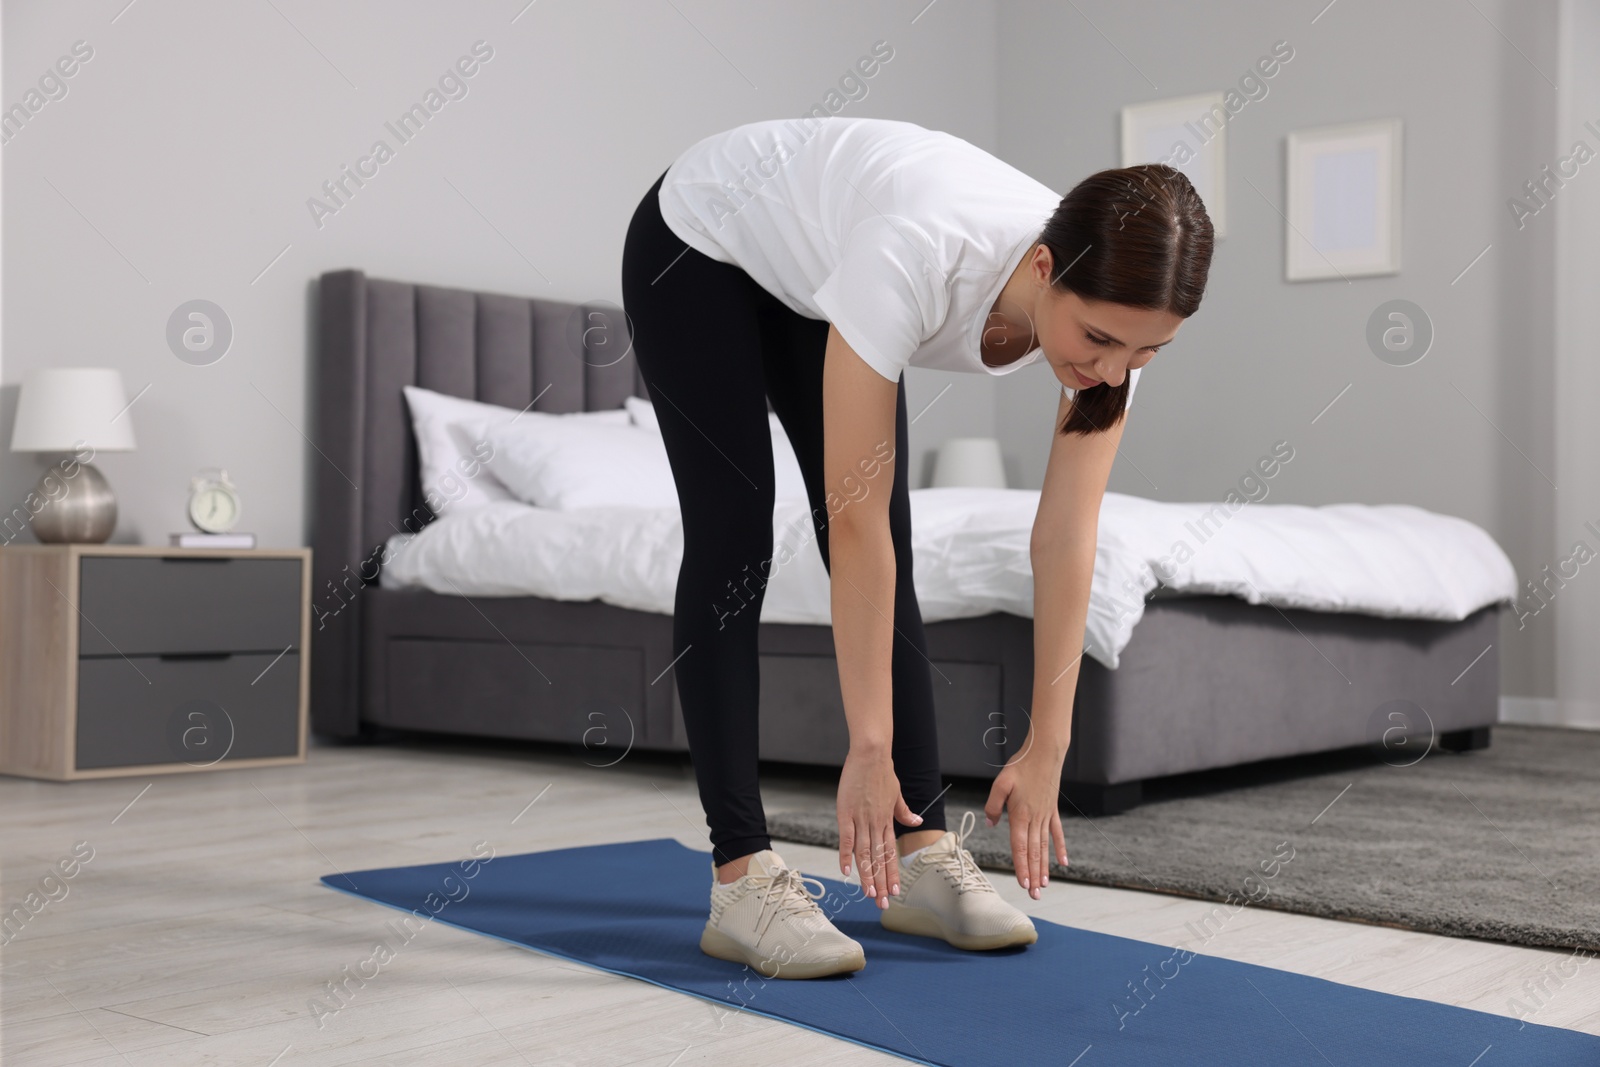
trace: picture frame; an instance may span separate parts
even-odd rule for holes
[[[1224,92],[1218,91],[1126,105],[1121,110],[1121,166],[1128,167],[1144,163],[1165,163],[1186,174],[1200,196],[1213,225],[1214,236],[1220,238],[1226,235],[1226,156],[1227,128],[1231,116],[1224,106]]]
[[[1394,274],[1400,271],[1402,220],[1402,119],[1390,118],[1291,131],[1286,143],[1285,277],[1292,281]]]

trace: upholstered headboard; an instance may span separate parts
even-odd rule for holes
[[[408,385],[519,409],[535,401],[532,410],[558,413],[619,407],[628,395],[647,396],[626,339],[615,306],[565,303],[370,278],[356,269],[324,273],[318,291],[318,348],[313,375],[317,389],[317,442],[324,461],[315,480],[314,533],[339,531],[339,549],[358,559],[399,531],[419,528],[432,516],[420,498],[416,448],[401,387]]]
[[[615,305],[565,303],[370,278],[356,269],[322,274],[315,295],[316,347],[311,368],[314,444],[310,533],[313,555],[314,674],[330,671],[345,675],[353,715],[362,586],[376,581],[384,544],[394,533],[419,529],[433,517],[421,499],[416,448],[402,389],[407,384],[504,406],[556,413],[619,407],[628,395],[648,396]]]

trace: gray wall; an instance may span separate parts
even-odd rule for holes
[[[1551,560],[1553,494],[1552,387],[1554,218],[1542,211],[1519,233],[1505,202],[1555,157],[1556,7],[1548,2],[1478,2],[1477,9],[1448,0],[1394,4],[1341,0],[1311,22],[1323,5],[1256,0],[1200,5],[1179,2],[1126,4],[1006,0],[1000,11],[1000,149],[1007,160],[1062,191],[1094,170],[1120,165],[1119,110],[1125,104],[1227,88],[1279,39],[1290,41],[1296,54],[1228,124],[1228,236],[1218,243],[1204,306],[1143,372],[1110,489],[1173,501],[1218,499],[1277,439],[1290,441],[1296,456],[1272,482],[1270,502],[1408,504],[1464,517],[1487,528],[1526,578]],[[1297,128],[1393,116],[1404,119],[1403,260],[1397,276],[1292,283],[1284,280],[1285,134]],[[1041,482],[1053,399],[1049,371],[1031,368],[998,382],[996,426],[1030,486]],[[1423,361],[1401,369],[1376,360],[1363,338],[1371,309],[1392,298],[1412,299],[1429,314],[1437,332]],[[1503,631],[1503,692],[1550,696],[1553,642],[1548,626],[1518,632],[1513,622]],[[1494,247],[1456,283],[1452,281],[1490,243]],[[1311,424],[1348,383],[1349,391]]]
[[[35,457],[8,452],[18,382],[36,365],[90,365],[119,367],[130,395],[150,386],[131,408],[139,450],[98,458],[119,496],[118,542],[158,542],[184,528],[188,478],[200,466],[225,466],[243,493],[242,524],[268,546],[305,544],[309,473],[319,458],[307,441],[308,284],[324,270],[354,266],[392,278],[573,300],[620,300],[619,254],[627,221],[643,192],[681,149],[705,135],[747,121],[806,112],[881,38],[895,55],[841,113],[901,118],[948,130],[992,151],[996,148],[996,16],[992,3],[939,3],[926,12],[899,0],[751,7],[731,0],[444,3],[199,2],[46,4],[8,0],[3,4],[3,101],[10,107],[78,39],[94,54],[3,148],[4,357],[0,378],[0,507],[19,506],[44,467]],[[169,352],[163,332],[172,309],[196,297],[219,303],[236,330],[231,350],[215,365],[192,367]],[[992,433],[994,404],[986,382],[963,381],[915,424],[919,454],[948,433]],[[384,130],[481,38],[494,53],[408,144]],[[337,213],[316,224],[306,202],[384,137],[395,152]],[[914,411],[939,394],[931,377],[912,384]]]
[[[896,56],[843,113],[905,118],[965,136],[1062,191],[1093,170],[1118,165],[1117,115],[1122,104],[1223,88],[1282,38],[1297,55],[1229,125],[1229,236],[1220,243],[1205,307],[1144,374],[1111,489],[1166,500],[1216,499],[1279,438],[1297,454],[1272,485],[1274,502],[1411,502],[1485,525],[1528,578],[1555,558],[1553,387],[1555,214],[1541,212],[1519,233],[1504,203],[1578,134],[1556,128],[1556,3],[1340,0],[1311,22],[1322,4],[1004,0],[1003,4],[889,2],[749,6],[729,0],[583,3],[202,3],[48,5],[4,0],[3,101],[8,108],[78,39],[95,55],[0,152],[5,314],[0,339],[0,508],[19,505],[41,466],[7,451],[18,382],[35,365],[118,366],[132,394],[139,451],[100,457],[123,508],[115,540],[157,542],[183,528],[187,478],[200,466],[225,465],[244,493],[243,525],[268,545],[304,544],[309,473],[319,458],[307,441],[308,283],[324,270],[354,265],[390,277],[567,299],[619,299],[618,260],[626,219],[648,183],[692,140],[746,120],[804,112],[880,37]],[[1404,267],[1396,277],[1291,284],[1283,281],[1283,141],[1289,129],[1396,114],[1406,121]],[[1047,450],[1054,383],[1038,367],[999,380],[917,371],[909,374],[915,474],[925,484],[936,444],[950,435],[999,435],[1014,485],[1037,487]],[[480,38],[495,53],[410,144],[319,227],[306,203],[370,144]],[[1364,347],[1363,324],[1374,305],[1398,295],[1422,304],[1437,326],[1433,352],[1409,369],[1384,366]],[[163,332],[171,310],[194,297],[220,303],[237,331],[231,351],[213,366],[190,367],[168,351]],[[1552,696],[1554,625],[1547,616],[1503,639],[1506,693]],[[1451,281],[1489,243],[1495,247],[1456,284]]]
[[[1557,242],[1557,320],[1555,385],[1556,469],[1552,476],[1562,491],[1557,494],[1554,539],[1546,563],[1555,564],[1572,580],[1552,583],[1553,607],[1533,618],[1541,634],[1555,630],[1556,699],[1524,710],[1530,720],[1585,724],[1600,728],[1600,658],[1595,655],[1596,635],[1600,633],[1600,581],[1596,580],[1593,554],[1587,563],[1560,565],[1574,555],[1575,542],[1581,542],[1594,554],[1600,544],[1600,421],[1595,418],[1600,389],[1600,227],[1600,175],[1581,175],[1560,189],[1552,206]],[[1600,137],[1600,0],[1562,0],[1563,24],[1561,70],[1555,78],[1563,95],[1557,125],[1564,154],[1578,138],[1596,149]],[[1593,160],[1582,168],[1600,170],[1600,160]]]

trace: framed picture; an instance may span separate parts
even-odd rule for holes
[[[1292,131],[1287,138],[1286,277],[1289,281],[1398,273],[1401,253],[1402,121],[1397,118]]]
[[[1224,95],[1221,91],[1124,106],[1121,116],[1122,167],[1148,163],[1165,163],[1186,174],[1206,206],[1216,237],[1226,236],[1225,164],[1227,123],[1231,117],[1223,105]]]

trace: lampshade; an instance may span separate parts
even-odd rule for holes
[[[19,452],[74,452],[81,443],[96,452],[132,450],[136,447],[130,412],[125,411],[127,400],[119,371],[107,368],[51,368],[32,371],[22,381],[10,449]]]
[[[955,487],[1007,488],[999,442],[993,438],[953,438],[945,442],[938,451],[932,482],[933,487]]]

